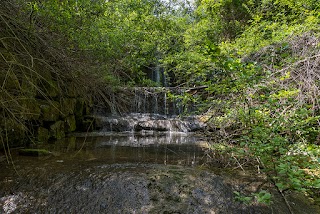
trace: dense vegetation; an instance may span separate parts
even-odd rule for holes
[[[182,98],[185,103],[192,102],[199,106],[197,113],[208,123],[208,135],[213,136],[218,135],[224,141],[212,145],[215,151],[231,154],[229,161],[241,168],[249,165],[265,171],[281,192],[292,189],[315,195],[320,193],[319,165],[320,159],[319,134],[319,124],[320,42],[320,3],[316,0],[198,0],[194,2],[183,1],[139,0],[116,0],[112,1],[98,0],[79,0],[11,1],[7,0],[1,3],[1,29],[6,29],[6,33],[0,35],[1,67],[1,111],[16,118],[22,104],[18,102],[20,94],[4,85],[11,83],[3,80],[4,76],[21,80],[25,78],[44,78],[41,69],[32,68],[46,66],[62,76],[66,75],[70,79],[75,79],[89,88],[100,84],[88,84],[97,82],[112,86],[154,86],[158,85],[191,87],[204,86],[201,90],[184,94]],[[158,82],[151,81],[149,77],[151,72],[160,72],[162,80]],[[40,86],[32,81],[27,82],[33,86]],[[81,76],[92,80],[86,82]]]

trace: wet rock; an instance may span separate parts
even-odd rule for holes
[[[31,213],[150,213],[227,213],[231,214],[246,213],[271,213],[271,208],[256,204],[247,205],[235,201],[233,197],[233,187],[225,183],[222,178],[211,173],[204,173],[196,169],[172,166],[123,164],[114,164],[89,168],[79,171],[74,171],[56,174],[52,172],[52,169],[45,169],[37,168],[33,171],[34,175],[29,175],[27,182],[25,177],[19,180],[20,184],[12,188],[20,192],[20,200],[14,200],[14,209],[15,213],[23,213],[27,210]],[[5,209],[9,207],[5,203],[13,194],[5,195],[0,202],[0,208]]]
[[[174,118],[167,118],[166,116],[153,114],[130,114],[121,117],[117,116],[111,116],[107,117],[101,116],[92,116],[95,120],[96,124],[96,128],[105,131],[113,131],[117,132],[130,131],[141,131],[145,130],[158,131],[187,132],[192,132],[204,129],[204,124],[200,122],[195,118],[192,117],[184,119],[184,118],[181,119],[173,117]]]
[[[152,120],[154,121],[148,120],[150,121],[137,122],[139,123],[135,126],[135,130],[137,131],[146,130],[165,131],[170,131],[171,127],[171,121],[163,120]]]

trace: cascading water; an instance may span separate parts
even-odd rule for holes
[[[139,113],[154,114],[165,115],[170,117],[179,115],[187,109],[190,108],[182,105],[181,101],[178,97],[183,94],[183,89],[178,88],[162,87],[133,87],[131,88],[118,88],[112,93],[109,91],[106,92],[110,98],[106,106],[99,105],[99,109],[97,109],[95,114],[106,115],[119,115],[133,113]],[[168,95],[169,93],[178,98],[169,98]]]

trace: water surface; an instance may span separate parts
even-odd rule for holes
[[[141,132],[137,133],[127,132],[121,133],[99,133],[81,134],[50,144],[37,146],[51,151],[52,155],[37,157],[19,156],[17,150],[12,152],[14,167],[4,161],[0,162],[0,213],[200,213],[290,213],[281,197],[275,194],[274,203],[271,207],[258,203],[245,204],[237,201],[234,195],[234,191],[246,193],[257,191],[260,186],[267,188],[265,175],[255,175],[250,172],[231,171],[226,169],[218,169],[211,166],[212,159],[206,148],[206,143],[193,134],[164,132]],[[293,198],[289,201],[296,213],[318,213],[317,209],[306,202]]]

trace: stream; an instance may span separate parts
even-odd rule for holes
[[[50,151],[50,155],[38,156],[20,156],[17,148],[11,154],[14,164],[9,164],[4,158],[0,163],[0,213],[118,213],[223,213],[233,214],[244,213],[290,213],[284,200],[266,181],[266,177],[262,174],[257,174],[255,170],[242,171],[237,169],[222,168],[216,165],[207,148],[207,142],[192,132],[182,132],[176,124],[174,130],[156,130],[165,125],[157,119],[150,122],[150,116],[148,120],[131,120],[130,124],[135,121],[148,126],[148,130],[141,130],[142,124],[138,130],[124,130],[116,132],[106,128],[90,133],[77,133],[64,139],[51,144],[36,146]],[[259,188],[266,189],[273,194],[271,207],[257,202],[244,203],[236,199],[234,191],[250,194],[256,192]],[[293,193],[286,196],[294,213],[320,213],[319,208],[312,205],[302,196]],[[154,131],[150,127],[150,123],[156,124]],[[113,118],[112,123],[119,123],[117,119]],[[187,123],[178,123],[185,128]]]

